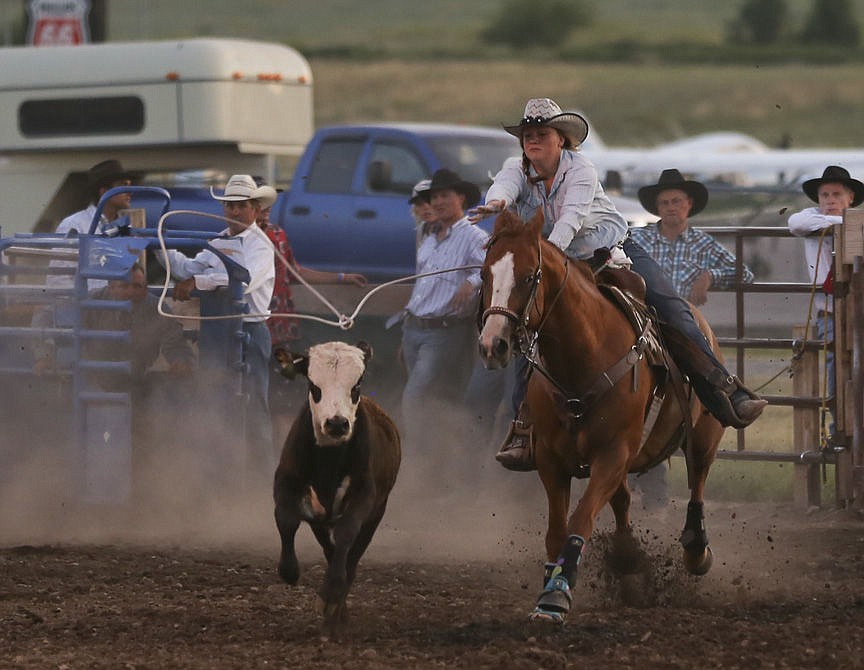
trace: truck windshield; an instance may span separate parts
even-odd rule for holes
[[[516,138],[502,133],[502,137],[476,137],[468,136],[430,137],[429,142],[441,165],[455,171],[464,179],[475,184],[484,191],[491,185],[492,179],[507,158],[521,155],[521,150]]]

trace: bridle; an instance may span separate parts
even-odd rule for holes
[[[515,327],[515,338],[518,351],[528,362],[531,367],[541,373],[567,398],[568,393],[560,383],[552,377],[551,373],[544,367],[537,354],[537,345],[539,336],[555,305],[563,293],[569,276],[570,264],[565,254],[562,253],[564,269],[564,277],[553,298],[543,314],[541,320],[536,329],[532,330],[528,327],[531,310],[535,303],[542,279],[542,245],[538,239],[537,248],[537,266],[531,277],[532,281],[528,297],[521,315],[505,306],[491,306],[483,311],[480,320],[480,329],[484,326],[489,316],[496,314],[501,315],[508,319]]]
[[[563,292],[569,278],[570,262],[565,253],[561,252],[564,265],[564,277],[554,296],[546,308],[536,329],[532,330],[528,327],[531,310],[536,300],[542,277],[542,245],[538,239],[537,250],[537,267],[532,276],[532,283],[529,295],[521,314],[504,306],[491,306],[483,311],[479,319],[480,329],[484,326],[489,316],[496,314],[504,316],[515,326],[515,339],[519,353],[524,356],[531,368],[544,376],[564,397],[567,410],[577,420],[584,416],[590,404],[609,390],[640,361],[648,344],[647,334],[650,325],[647,320],[643,332],[637,337],[636,342],[618,362],[599,376],[587,391],[580,396],[573,396],[561,383],[557,381],[539,359],[538,350],[539,336]],[[634,391],[637,386],[638,378],[634,370]],[[495,242],[490,240],[490,247]]]

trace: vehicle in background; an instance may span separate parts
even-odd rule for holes
[[[89,167],[109,157],[120,160],[128,171],[150,178],[150,184],[171,185],[175,173],[216,168],[231,173],[259,174],[274,182],[291,168],[313,133],[312,73],[307,61],[295,50],[283,45],[243,40],[206,38],[174,41],[107,43],[61,47],[0,47],[0,105],[6,112],[0,119],[0,184],[4,193],[16,195],[6,200],[0,226],[2,234],[54,230],[61,218],[87,205],[86,172]]]
[[[296,256],[303,264],[320,270],[362,273],[376,283],[414,274],[416,235],[407,200],[415,183],[432,175],[438,168],[450,168],[485,192],[504,160],[522,153],[517,140],[502,129],[459,125],[416,123],[341,125],[318,129],[299,161],[288,191],[281,193],[271,211],[270,220],[285,229]],[[172,188],[171,209],[190,209],[222,214],[220,203],[211,198],[207,189]],[[640,225],[655,219],[633,199],[612,195],[630,221]],[[168,217],[169,226],[187,228],[202,225],[186,214]],[[489,229],[494,221],[489,218],[480,225]]]
[[[801,183],[808,178],[818,177],[827,165],[842,165],[854,174],[864,172],[864,148],[772,148],[753,137],[739,132],[723,131],[703,133],[648,147],[624,147],[607,145],[596,132],[592,123],[590,133],[583,146],[584,153],[595,165],[600,173],[615,171],[620,174],[625,191],[632,192],[646,184],[654,183],[662,170],[675,167],[691,179],[697,179],[712,187],[740,188],[745,187],[771,188],[782,191],[799,192]]]

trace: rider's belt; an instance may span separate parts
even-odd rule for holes
[[[417,317],[409,312],[405,314],[405,324],[418,329],[425,330],[446,328],[450,328],[460,326],[466,323],[470,319],[451,316],[447,317],[435,317],[425,318]]]

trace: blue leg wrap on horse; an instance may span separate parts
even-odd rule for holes
[[[570,592],[570,585],[575,576],[585,542],[584,538],[578,535],[571,535],[567,539],[558,562],[545,564],[544,579],[544,587],[538,599],[536,607],[529,617],[533,620],[545,620],[563,624],[572,604],[572,596]]]
[[[576,534],[568,536],[558,562],[562,568],[562,574],[567,581],[571,583],[575,577],[578,565],[581,561],[581,557],[585,542],[582,536]]]
[[[680,542],[685,550],[693,554],[701,554],[705,549],[708,544],[708,538],[705,530],[704,523],[703,503],[691,501],[688,505],[685,526],[680,538]]]

